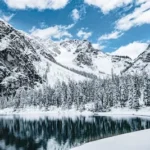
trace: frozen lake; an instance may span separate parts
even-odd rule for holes
[[[24,117],[16,116],[0,116],[0,150],[67,150],[74,147],[81,145],[88,142],[97,140],[113,136],[131,132],[150,128],[150,118],[134,117],[123,117],[119,116],[115,117],[95,116],[87,117],[81,116],[70,118],[72,117],[39,117],[35,119],[32,116],[32,119]]]

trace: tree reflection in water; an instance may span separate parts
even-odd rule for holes
[[[87,118],[82,116],[75,119],[70,118],[54,119],[46,117],[42,119],[34,120],[26,120],[22,118],[13,116],[15,117],[10,118],[0,117],[0,149],[4,150],[8,149],[15,150],[66,150],[70,148],[81,144],[100,139],[121,134],[150,128],[150,120],[143,118],[124,118],[116,119],[109,117],[95,116]]]

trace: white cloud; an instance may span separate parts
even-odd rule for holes
[[[145,24],[150,24],[150,0],[137,0],[136,3],[137,5],[141,5],[140,6],[135,8],[135,10],[131,13],[123,17],[116,22],[116,29],[124,31],[128,30],[133,27],[138,26]]]
[[[41,10],[46,9],[53,9],[55,10],[64,8],[67,4],[68,4],[69,0],[4,0],[4,1],[8,6],[8,7],[16,9],[27,9],[25,8],[37,9]]]
[[[84,0],[84,1],[86,4],[95,6],[100,8],[103,13],[106,14],[110,11],[115,9],[116,8],[126,6],[134,1],[132,0]]]
[[[16,14],[12,14],[4,12],[0,10],[0,19],[6,22],[9,22],[15,15]]]
[[[1,17],[1,19],[7,22],[9,22],[14,16],[14,14],[8,15],[4,15],[4,13]]]
[[[116,50],[116,51],[110,54],[114,55],[127,56],[128,56],[133,59],[137,58],[139,54],[141,54],[144,50],[145,52],[146,47],[147,49],[148,44],[146,43],[144,43],[136,41],[136,42],[131,43],[125,46],[123,46]]]
[[[117,39],[123,35],[125,31],[129,30],[131,28],[136,26],[140,26],[144,24],[150,24],[150,0],[135,0],[135,6],[136,6],[133,12],[121,18],[117,21],[116,20],[115,31],[109,34],[105,34],[98,38],[100,39],[97,40],[101,41],[113,39]],[[99,2],[97,1],[96,1],[94,2]]]
[[[42,22],[39,24],[41,28],[47,28],[48,27],[45,22]]]
[[[98,38],[100,39],[97,40],[101,41],[105,40],[116,39],[123,35],[124,34],[118,31],[115,31],[109,34],[105,34]]]
[[[82,30],[84,29],[82,29],[78,31],[77,36],[82,39],[88,39],[92,34],[92,32],[86,32]]]
[[[74,21],[78,21],[80,18],[80,14],[78,10],[76,9],[75,8],[72,12],[71,16]]]
[[[105,48],[105,46],[103,45],[98,44],[100,43],[93,43],[92,46],[96,49],[101,50]]]
[[[141,4],[149,1],[150,0],[136,0],[136,4]]]
[[[70,29],[75,25],[73,24],[72,24],[68,26],[57,25],[50,27],[42,29],[38,29],[34,27],[30,30],[32,36],[38,37],[44,39],[50,39],[48,38],[52,39],[55,38],[53,39],[58,39],[67,38],[67,37],[71,38],[73,36],[67,31]]]

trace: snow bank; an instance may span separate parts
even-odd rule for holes
[[[150,136],[150,130],[143,130],[145,131],[140,131],[127,134],[121,135],[114,137],[104,139],[92,142],[89,143],[79,147],[71,149],[74,150],[106,150],[150,150],[150,141],[149,143]]]
[[[8,108],[1,110],[0,111],[0,117],[3,117],[4,115],[5,118],[13,116],[13,115],[18,116],[27,120],[38,120],[43,118],[44,120],[45,118],[46,117],[47,117],[51,119],[62,119],[63,117],[75,119],[74,118],[81,116],[84,116],[89,118],[89,117],[93,115],[93,113],[89,111],[82,111],[84,112],[77,111],[73,108],[69,110],[65,110],[60,108],[57,108],[54,106],[47,109],[49,110],[44,109],[46,108],[33,107],[29,107],[20,109],[17,109],[15,112],[13,108]]]
[[[29,118],[39,118],[47,116],[57,118],[68,117],[85,116],[91,116],[95,115],[102,116],[110,116],[115,118],[126,117],[131,117],[135,116],[142,117],[150,117],[150,107],[146,107],[142,108],[138,111],[132,110],[127,108],[123,108],[113,109],[109,112],[94,113],[94,112],[89,111],[88,107],[89,108],[93,107],[92,106],[88,106],[93,104],[90,104],[88,105],[86,106],[86,110],[81,112],[76,110],[75,108],[69,109],[70,110],[65,109],[65,110],[61,108],[57,108],[56,106],[52,106],[46,109],[43,107],[44,108],[36,107],[29,107],[17,109],[14,112],[14,108],[10,108],[0,109],[0,115],[2,116],[14,115],[18,115],[23,116]]]
[[[125,114],[125,116],[129,115],[132,116],[130,115],[139,116],[150,116],[150,107],[144,107],[142,108],[141,108],[137,111],[133,109],[125,108],[119,108],[115,109],[117,108],[112,108],[110,112],[101,113],[97,113],[98,115],[103,116],[103,115],[106,116],[110,116],[114,115],[115,116],[119,115],[124,116]]]

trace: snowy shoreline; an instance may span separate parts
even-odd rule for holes
[[[47,110],[44,109],[46,108],[31,107],[27,107],[29,108],[19,109],[15,110],[12,108],[1,109],[0,112],[0,116],[8,116],[12,115],[27,116],[38,116],[40,117],[49,116],[56,117],[54,116],[65,117],[83,116],[116,116],[121,117],[125,116],[146,117],[150,117],[150,107],[140,109],[139,111],[131,110],[127,109],[129,108],[120,109],[122,108],[114,109],[113,109],[109,112],[97,112],[99,113],[89,111],[87,110],[81,112],[74,109],[66,110],[64,110],[60,108],[51,108]]]
[[[106,150],[138,150],[149,150],[150,148],[150,141],[149,143],[150,135],[150,129],[146,130],[138,131],[134,132],[125,134],[112,137],[95,141],[94,142],[90,142],[81,146],[74,148],[70,149],[73,150],[92,150],[90,149],[97,150],[101,149]]]

